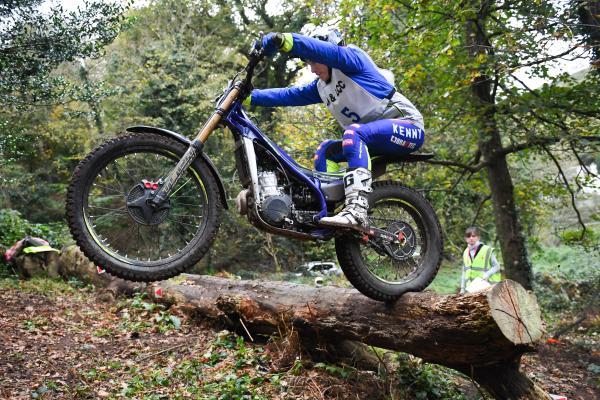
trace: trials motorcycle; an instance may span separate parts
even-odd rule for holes
[[[393,301],[408,291],[422,291],[434,279],[441,261],[442,237],[436,212],[420,193],[394,181],[377,181],[385,172],[388,164],[419,162],[433,156],[425,154],[372,157],[373,190],[369,195],[369,226],[359,228],[340,228],[320,225],[319,220],[338,211],[344,204],[344,189],[341,175],[312,171],[298,164],[254,124],[243,109],[242,102],[251,92],[254,69],[265,56],[259,40],[253,44],[246,67],[237,73],[217,101],[217,108],[192,141],[175,132],[156,127],[138,126],[127,128],[125,133],[100,145],[82,160],[74,171],[68,190],[66,206],[68,223],[74,238],[87,257],[113,275],[133,281],[156,281],[173,277],[189,269],[205,255],[216,237],[223,209],[228,207],[224,185],[213,163],[203,151],[204,143],[219,125],[227,126],[234,135],[236,167],[243,187],[236,200],[238,210],[256,227],[267,232],[303,240],[334,240],[338,260],[347,279],[364,295],[379,301]]]

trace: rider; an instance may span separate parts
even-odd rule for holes
[[[271,56],[278,50],[306,61],[318,78],[306,85],[272,89],[253,90],[250,97],[246,99],[245,104],[270,107],[279,106],[300,106],[323,102],[344,130],[342,140],[326,140],[319,145],[314,157],[315,170],[323,172],[336,172],[339,168],[338,162],[347,161],[348,167],[343,177],[346,198],[343,210],[335,216],[322,218],[320,222],[325,225],[345,226],[368,225],[367,213],[368,207],[367,194],[371,191],[370,152],[374,155],[394,155],[410,153],[420,148],[424,140],[424,124],[422,115],[410,101],[394,88],[392,71],[379,69],[366,52],[353,45],[346,46],[337,30],[322,31],[311,37],[295,33],[270,33],[263,38],[262,45],[266,55]]]

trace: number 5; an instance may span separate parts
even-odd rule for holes
[[[360,119],[359,115],[349,110],[348,107],[344,107],[341,111],[342,114],[347,117],[350,118],[353,123],[356,123],[360,121]]]

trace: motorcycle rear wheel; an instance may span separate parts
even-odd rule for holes
[[[394,301],[407,292],[421,291],[429,285],[436,275],[441,262],[443,245],[440,225],[434,210],[426,199],[414,190],[392,181],[374,182],[373,191],[369,195],[369,226],[386,230],[399,238],[399,243],[391,244],[372,239],[364,243],[355,233],[336,237],[335,244],[338,260],[344,273],[353,286],[366,296],[379,301]]]
[[[220,221],[221,205],[217,183],[209,168],[199,158],[194,161],[176,185],[167,203],[160,209],[150,209],[148,200],[188,148],[184,144],[170,138],[151,133],[135,133],[111,139],[94,149],[77,167],[73,175],[68,189],[66,207],[67,219],[72,234],[78,245],[88,258],[111,274],[128,280],[149,282],[166,279],[178,275],[196,264],[209,249],[216,236]]]

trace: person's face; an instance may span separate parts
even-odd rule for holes
[[[465,236],[465,239],[468,245],[471,246],[472,246],[479,241],[480,237],[476,235],[472,234],[468,236]]]
[[[308,60],[307,63],[310,67],[311,72],[315,74],[322,80],[326,82],[330,79],[329,69],[326,65],[312,61]]]

